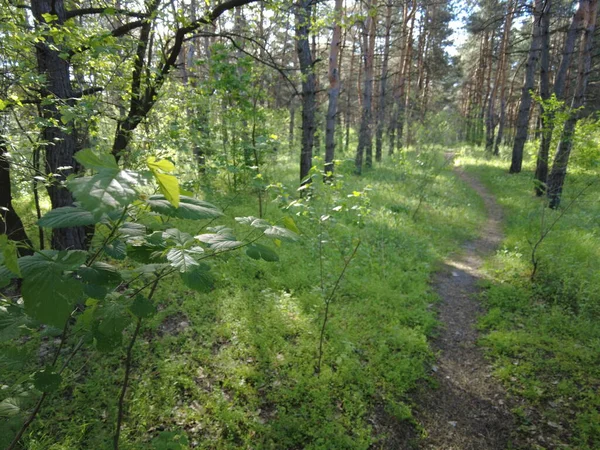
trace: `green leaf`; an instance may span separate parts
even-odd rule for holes
[[[5,341],[20,336],[21,332],[21,327],[29,323],[30,321],[24,313],[21,307],[11,305],[6,307],[0,307],[0,341]]]
[[[177,178],[175,176],[162,173],[165,172],[171,172],[175,170],[175,166],[169,161],[164,159],[157,161],[155,157],[152,156],[147,159],[147,164],[158,183],[160,190],[164,196],[175,208],[179,207],[180,198],[179,185]]]
[[[125,243],[118,239],[116,239],[104,246],[104,250],[107,255],[116,260],[124,260],[127,255],[127,247]]]
[[[17,277],[14,274],[4,266],[0,264],[0,288],[3,288],[9,285],[12,279]]]
[[[20,269],[24,278],[27,278],[39,275],[44,272],[53,271],[75,270],[85,263],[88,253],[81,250],[66,250],[62,251],[50,250],[42,250],[33,255],[23,257],[18,260]]]
[[[105,298],[108,293],[108,288],[105,286],[101,286],[93,284],[84,284],[84,295],[93,299],[102,300]]]
[[[195,266],[199,264],[194,257],[202,254],[204,251],[201,247],[197,246],[186,249],[181,247],[177,247],[169,249],[166,256],[171,265],[176,268],[181,272],[187,272],[191,270]]]
[[[136,188],[139,184],[139,177],[137,173],[131,171],[114,169],[102,169],[96,175],[77,178],[68,181],[68,186],[74,195],[84,208],[92,212],[95,217],[99,218],[102,214],[118,208],[122,208],[130,204],[137,196]]]
[[[144,225],[134,222],[126,222],[119,228],[119,232],[124,236],[129,237],[137,237],[146,235],[146,228]]]
[[[286,228],[292,231],[297,234],[300,234],[300,231],[296,225],[295,222],[292,217],[288,216],[287,216],[283,218],[283,223],[285,227]]]
[[[191,243],[194,240],[190,234],[183,232],[178,229],[174,228],[170,228],[163,232],[162,236],[164,240],[170,241],[183,246]]]
[[[216,218],[224,215],[216,206],[204,201],[181,195],[180,200],[179,207],[175,207],[166,199],[164,195],[154,195],[145,200],[151,211],[171,217],[195,220]]]
[[[180,276],[184,284],[188,287],[202,293],[207,293],[214,289],[214,279],[210,272],[210,266],[202,263],[195,267],[190,272],[180,273]]]
[[[8,269],[13,273],[20,277],[21,275],[18,263],[18,254],[16,242],[11,240],[8,240],[7,235],[0,235],[0,247],[2,250],[2,254],[4,262],[4,266]]]
[[[278,255],[272,250],[260,244],[255,243],[248,246],[246,250],[247,255],[253,259],[257,260],[262,259],[269,262],[274,262],[279,261]]]
[[[99,170],[106,169],[119,169],[118,163],[112,154],[95,152],[91,149],[83,149],[75,154],[74,157],[80,164],[89,169]]]
[[[185,432],[183,431],[172,432],[164,431],[159,434],[159,436],[153,439],[151,443],[151,448],[154,450],[184,450],[189,448],[189,441]]]
[[[22,294],[26,311],[30,316],[43,323],[59,327],[64,326],[65,322],[72,312],[76,304],[83,299],[83,285],[69,276],[61,276],[60,271],[52,270],[46,270],[35,275],[25,278],[22,285]]]
[[[102,262],[95,262],[90,267],[84,266],[79,268],[78,273],[84,282],[86,283],[98,285],[109,285],[114,286],[121,282],[122,278],[117,268],[109,264]]]
[[[156,308],[152,302],[148,299],[141,295],[137,295],[130,307],[131,312],[138,318],[146,318],[150,317],[155,314]]]
[[[278,226],[270,226],[264,230],[265,236],[275,239],[294,241],[298,240],[298,236],[292,231],[286,228]]]
[[[101,305],[96,311],[93,334],[97,342],[97,347],[101,350],[112,350],[120,347],[122,340],[122,335],[123,331],[130,323],[132,319],[127,307],[127,303],[125,297],[119,297]]]
[[[43,392],[54,392],[58,390],[62,381],[62,378],[60,374],[53,372],[51,367],[48,367],[40,371],[36,372],[33,378],[33,383],[36,389]]]
[[[244,225],[248,225],[256,228],[263,229],[267,228],[271,226],[270,223],[263,219],[257,218],[253,216],[249,216],[245,217],[236,217],[235,220],[239,223]]]
[[[0,404],[0,417],[11,417],[16,415],[20,413],[21,409],[20,404],[20,400],[14,397],[10,397],[3,400]]]
[[[226,233],[225,234],[217,233],[210,234],[203,234],[194,237],[199,241],[208,244],[212,250],[217,251],[222,251],[235,248],[244,245],[244,243],[236,240],[234,236]]]
[[[62,228],[69,227],[93,225],[99,221],[90,212],[80,207],[59,207],[61,208],[52,209],[37,222],[39,226],[47,228]]]

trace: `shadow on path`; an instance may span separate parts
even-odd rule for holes
[[[488,218],[478,239],[464,245],[461,254],[451,256],[435,275],[433,284],[441,299],[438,309],[440,321],[443,327],[432,345],[438,354],[437,366],[433,366],[436,389],[424,389],[416,395],[416,418],[426,435],[419,445],[421,449],[464,450],[507,449],[513,427],[513,418],[506,404],[504,389],[491,376],[491,368],[476,345],[478,334],[475,327],[478,316],[483,312],[479,304],[474,298],[479,290],[476,283],[482,276],[479,270],[485,257],[497,248],[502,238],[501,226],[502,212],[493,197],[479,181],[459,168],[455,168],[456,175],[470,185],[484,200]]]

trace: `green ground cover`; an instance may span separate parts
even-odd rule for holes
[[[176,276],[161,283],[155,297],[159,313],[145,322],[134,350],[133,372],[121,442],[123,449],[150,448],[366,448],[386,438],[374,432],[378,409],[402,421],[412,419],[408,393],[426,374],[426,367],[433,357],[426,338],[433,333],[436,324],[432,307],[436,299],[428,284],[439,260],[474,235],[485,218],[479,197],[452,174],[440,151],[429,148],[420,153],[410,152],[358,177],[351,174],[351,163],[341,163],[335,187],[326,188],[316,179],[314,193],[302,197],[297,194],[295,162],[282,157],[263,175],[275,185],[265,195],[266,217],[274,221],[291,214],[303,239],[277,247],[279,262],[256,261],[234,252],[213,262],[216,290],[202,294],[187,289]],[[28,449],[111,448],[118,398],[123,372],[124,347],[101,353],[91,347],[76,356],[65,372],[60,390],[52,394],[24,439]],[[4,345],[5,355],[18,348],[27,352],[27,358],[2,367],[2,383],[8,385],[47,362],[51,351],[57,344],[56,330],[28,331]],[[249,188],[232,195],[224,193],[222,180],[209,174],[201,190],[208,199],[226,209],[225,226],[236,216],[257,215],[257,197]],[[361,243],[332,300],[325,335],[323,360],[320,375],[315,374],[320,335],[327,298],[359,239]],[[13,435],[21,416],[3,422],[2,445]],[[199,225],[182,221],[175,225],[194,235]],[[125,330],[124,343],[133,331],[132,325]]]

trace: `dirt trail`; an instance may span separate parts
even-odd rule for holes
[[[434,286],[442,300],[438,307],[440,320],[443,327],[433,345],[439,356],[432,376],[440,387],[435,389],[424,389],[416,398],[416,418],[425,431],[426,437],[419,444],[420,449],[465,450],[506,449],[513,429],[513,418],[506,405],[505,394],[501,386],[491,376],[491,368],[476,345],[478,334],[475,328],[477,318],[482,312],[479,302],[474,298],[478,291],[477,280],[482,276],[479,270],[485,257],[497,248],[502,238],[501,224],[502,212],[492,196],[479,181],[459,168],[455,168],[456,174],[473,188],[484,200],[488,218],[481,231],[481,237],[464,245],[461,254],[450,257],[434,278]]]

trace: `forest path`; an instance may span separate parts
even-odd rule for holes
[[[417,395],[415,417],[427,436],[418,444],[421,449],[456,450],[506,449],[513,429],[513,418],[506,404],[504,389],[491,377],[491,367],[476,344],[478,333],[475,329],[477,318],[484,311],[475,297],[480,290],[476,281],[483,276],[480,271],[484,258],[496,250],[502,239],[502,211],[494,198],[477,178],[465,172],[459,167],[454,168],[456,175],[472,187],[483,199],[487,213],[487,220],[482,228],[480,237],[464,245],[461,253],[448,258],[441,269],[434,276],[433,285],[441,299],[438,309],[442,328],[432,344],[438,355],[433,377],[438,388],[425,390]]]

